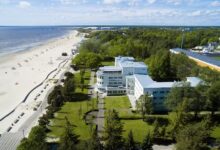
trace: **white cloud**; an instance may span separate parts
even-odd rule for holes
[[[211,1],[211,6],[217,7],[220,6],[220,1],[213,1],[212,3]]]
[[[65,5],[70,5],[68,4],[74,5],[82,3],[86,3],[88,1],[86,0],[60,0],[61,3]]]
[[[104,0],[103,3],[106,4],[116,4],[126,1],[124,0]]]
[[[152,4],[156,2],[156,0],[147,0],[148,3]]]
[[[170,3],[174,5],[178,5],[182,3],[182,0],[166,0],[168,4],[169,3]]]
[[[31,4],[29,2],[25,1],[20,1],[18,5],[20,8],[27,8],[31,6]]]

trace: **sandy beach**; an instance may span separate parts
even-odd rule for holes
[[[41,104],[45,97],[48,92],[55,84],[56,79],[59,79],[63,72],[66,71],[65,67],[70,64],[72,56],[71,55],[71,51],[83,38],[83,36],[79,35],[77,31],[72,31],[71,33],[58,39],[49,41],[42,45],[29,50],[0,58],[0,135],[10,129],[10,132],[16,132],[19,128],[34,112],[34,108],[40,109]],[[67,57],[60,55],[65,51],[68,55]],[[13,111],[8,117],[3,118],[12,111]],[[35,90],[28,95],[33,88]]]

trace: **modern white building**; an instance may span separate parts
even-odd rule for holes
[[[128,76],[126,79],[126,85],[127,93],[131,102],[133,108],[135,108],[136,102],[137,101],[139,100],[141,96],[145,95],[149,95],[152,98],[155,112],[156,111],[166,111],[166,109],[164,105],[164,100],[165,100],[167,95],[171,89],[173,87],[179,83],[181,82],[159,82],[153,81],[151,77],[148,75],[142,75],[134,74],[136,75]],[[196,77],[187,77],[186,83],[187,81],[191,87],[195,87],[202,82],[202,80]]]
[[[152,79],[148,74],[147,67],[143,62],[135,62],[134,58],[132,57],[120,57],[120,56],[115,58],[115,66],[107,66],[99,68],[98,72],[97,73],[97,77],[96,90],[101,93],[103,93],[106,95],[120,95],[127,94],[131,102],[132,107],[135,108],[136,102],[136,101],[140,99],[141,96],[146,94],[152,97],[155,111],[165,111],[166,109],[164,106],[164,101],[171,88],[176,84],[179,82],[157,82],[153,80]],[[186,81],[190,84],[190,86],[194,87],[201,83],[203,81],[202,80],[196,77],[188,77]]]
[[[115,58],[115,66],[107,66],[99,68],[98,72],[97,73],[97,79],[96,90],[107,95],[121,95],[126,93],[126,76],[129,76],[135,74],[142,74],[146,75],[147,73],[147,66],[142,62],[135,62],[135,59],[132,57],[122,57],[120,56]]]

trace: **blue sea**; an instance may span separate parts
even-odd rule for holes
[[[0,27],[0,56],[4,56],[5,55],[15,53],[21,51],[27,50],[31,48],[42,44],[49,40],[58,38],[62,36],[63,36],[75,28],[73,27],[58,27],[54,26],[56,27]]]

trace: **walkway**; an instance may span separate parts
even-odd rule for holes
[[[105,123],[104,116],[105,112],[104,103],[104,97],[103,99],[102,95],[99,95],[98,110],[99,110],[97,116],[97,130],[99,138],[101,138],[102,140],[104,129],[104,121]]]

